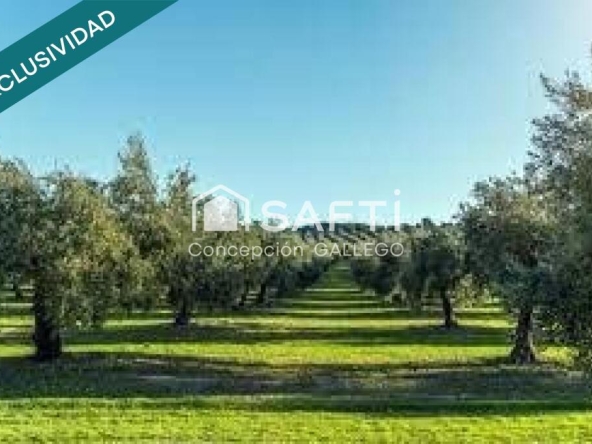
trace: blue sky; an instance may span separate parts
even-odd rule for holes
[[[100,178],[111,176],[117,167],[116,154],[127,134],[141,130],[148,138],[157,171],[162,177],[177,164],[190,161],[199,178],[201,192],[221,182],[260,203],[270,199],[287,201],[289,212],[297,213],[304,200],[311,200],[318,212],[325,212],[331,200],[393,200],[393,189],[401,189],[401,213],[406,221],[428,216],[443,220],[454,213],[475,180],[521,168],[529,145],[530,119],[548,110],[537,78],[540,71],[558,77],[568,68],[587,70],[590,65],[589,49],[592,42],[592,3],[586,0],[408,0],[248,0],[183,0],[0,115],[0,155],[22,157],[38,172],[65,165]],[[0,47],[6,47],[76,3],[76,0],[0,0]]]

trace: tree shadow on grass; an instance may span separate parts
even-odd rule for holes
[[[317,342],[332,343],[338,346],[367,347],[390,346],[433,346],[468,347],[505,346],[508,342],[509,330],[502,327],[470,325],[447,330],[438,325],[429,325],[386,328],[382,327],[299,327],[291,326],[287,329],[282,329],[281,324],[269,324],[254,321],[229,324],[193,325],[180,329],[169,324],[161,323],[145,325],[112,325],[102,330],[65,331],[64,336],[67,345],[102,345],[133,344],[137,345],[212,344],[245,345],[270,344],[304,342]],[[3,343],[7,345],[29,345],[31,340],[30,332],[24,329],[18,331],[6,332],[0,334]]]
[[[464,347],[503,346],[507,344],[509,331],[503,327],[469,325],[447,330],[437,325],[397,327],[301,327],[292,326],[283,330],[281,324],[269,324],[254,321],[229,324],[194,325],[181,329],[176,328],[168,324],[162,324],[124,326],[112,325],[103,330],[71,332],[65,335],[68,345],[149,344],[153,345],[168,344],[198,344],[202,343],[238,345],[249,345],[307,341],[331,342],[337,345],[347,345],[359,347],[420,345],[425,346],[460,346]],[[30,340],[28,336],[20,339]]]
[[[282,412],[299,411],[350,412],[374,415],[431,416],[438,415],[525,415],[588,410],[591,389],[581,375],[562,369],[546,366],[514,367],[497,360],[484,360],[467,363],[432,362],[429,366],[415,367],[416,363],[372,364],[324,364],[298,363],[275,365],[258,362],[150,354],[125,353],[89,354],[68,354],[61,361],[51,364],[40,364],[19,358],[0,358],[0,400],[43,399],[150,399],[147,408],[191,407],[202,408],[203,403],[229,396],[230,403],[236,403],[236,408],[259,411]]]
[[[273,308],[270,312],[273,316],[300,319],[323,320],[337,320],[341,319],[374,321],[377,320],[404,320],[408,321],[421,320],[439,320],[442,318],[441,309],[427,310],[417,313],[411,312],[406,309],[400,309],[381,306],[368,306],[361,309],[349,310],[340,310],[329,307],[321,308],[309,309],[301,307],[289,309]],[[457,315],[459,322],[484,320],[505,321],[511,318],[509,315],[503,312],[487,312],[465,311],[457,311]]]
[[[284,303],[276,303],[273,308],[278,309],[283,309],[288,312],[292,310],[308,310],[312,312],[317,311],[322,311],[331,310],[338,314],[345,314],[359,310],[366,310],[368,309],[389,311],[389,308],[381,304],[367,301],[349,301],[337,300],[332,302],[322,301],[313,301],[305,300],[307,301]]]
[[[0,313],[3,317],[24,316],[31,316],[32,312],[30,304],[26,303],[0,303]]]

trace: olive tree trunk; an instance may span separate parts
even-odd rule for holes
[[[261,305],[265,303],[267,299],[267,286],[268,288],[267,282],[263,282],[265,283],[262,283],[259,291],[257,295],[256,304]]]
[[[440,292],[440,296],[442,304],[443,315],[444,319],[444,326],[446,329],[450,329],[454,328],[458,326],[458,324],[455,317],[454,310],[450,296],[446,289],[442,289]]]
[[[24,293],[21,287],[20,279],[19,278],[15,278],[12,282],[12,286],[13,292],[17,301],[23,301],[24,299]]]
[[[536,353],[534,345],[533,330],[533,311],[532,307],[524,307],[519,311],[514,338],[514,345],[510,355],[511,362],[517,364],[528,364],[536,362]]]
[[[407,297],[411,296],[409,303],[410,308],[413,313],[421,313],[423,310],[422,291],[415,291],[411,293],[407,293]]]
[[[62,340],[58,323],[53,318],[46,304],[47,299],[46,296],[40,288],[35,288],[33,305],[34,317],[34,327],[33,340],[36,348],[35,359],[39,361],[51,361],[60,357],[62,353]]]
[[[177,310],[175,314],[174,325],[176,327],[183,328],[188,326],[191,322],[192,312],[193,312],[191,303],[186,297],[181,297],[177,307]]]
[[[249,285],[245,285],[245,287],[242,293],[241,294],[238,304],[239,309],[240,308],[244,308],[247,304],[248,298],[250,291],[250,287]]]

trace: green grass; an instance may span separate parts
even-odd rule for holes
[[[566,352],[551,348],[543,349],[544,363],[524,368],[505,365],[511,324],[506,315],[495,307],[460,311],[461,328],[448,332],[441,329],[437,311],[414,315],[381,304],[355,290],[345,270],[336,268],[314,289],[263,312],[202,315],[184,332],[170,327],[170,314],[165,312],[115,319],[102,331],[66,331],[67,354],[59,363],[39,365],[28,360],[30,319],[27,305],[4,304],[0,318],[0,442],[68,442],[101,441],[132,442],[337,442],[416,442],[420,443],[499,442],[592,442],[591,389],[581,375],[565,367]]]

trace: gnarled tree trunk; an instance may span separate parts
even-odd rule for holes
[[[14,278],[12,282],[12,286],[16,301],[23,301],[24,299],[24,293],[21,287],[20,279],[18,278]]]
[[[34,329],[33,340],[36,348],[35,359],[39,361],[51,361],[60,357],[62,353],[62,341],[58,324],[52,317],[46,304],[46,298],[41,288],[36,287],[34,291],[33,312],[34,310]]]
[[[248,299],[248,298],[250,291],[250,287],[249,285],[245,285],[245,287],[242,293],[241,294],[238,304],[239,309],[240,308],[244,308],[246,306]]]
[[[407,297],[412,297],[409,301],[410,308],[412,313],[418,314],[422,312],[423,310],[422,291],[417,291],[417,290],[411,293],[407,293]]]
[[[510,359],[512,363],[519,364],[528,364],[536,362],[536,353],[534,345],[533,330],[533,307],[523,307],[519,312],[515,331],[514,342],[514,346],[510,354]]]
[[[444,327],[447,329],[451,329],[458,326],[455,316],[453,306],[448,292],[445,288],[440,291],[440,296],[442,304],[443,315],[444,319]]]
[[[192,304],[187,299],[182,297],[179,302],[176,313],[175,314],[175,318],[174,323],[175,327],[183,328],[189,326],[191,321],[192,311]]]
[[[257,297],[256,302],[259,306],[265,303],[267,298],[267,282],[263,282],[265,283],[262,283],[259,291]]]

